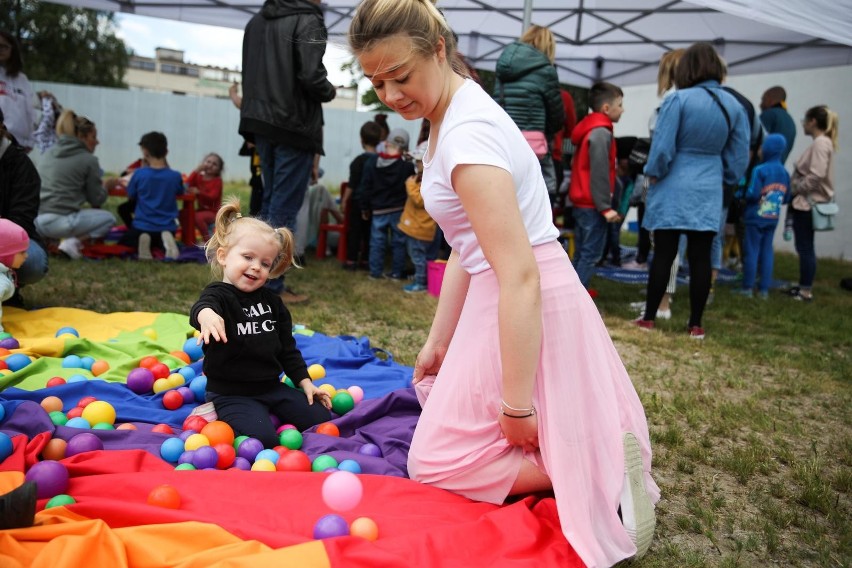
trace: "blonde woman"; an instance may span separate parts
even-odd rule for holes
[[[430,333],[416,360],[413,381],[423,408],[409,449],[408,468],[410,478],[481,501],[500,504],[510,495],[552,490],[565,537],[588,567],[607,566],[646,552],[652,539],[658,490],[650,475],[651,461],[649,433],[642,405],[600,317],[559,242],[539,162],[513,120],[454,63],[455,39],[444,18],[431,2],[420,0],[366,0],[360,4],[349,31],[349,44],[380,99],[407,120],[428,118],[430,126],[421,191],[426,209],[441,227],[452,248]]]

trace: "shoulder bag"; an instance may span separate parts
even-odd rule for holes
[[[821,203],[817,203],[808,198],[808,202],[811,206],[812,222],[814,231],[830,231],[834,230],[834,218],[839,212],[839,208],[836,202],[832,201]]]

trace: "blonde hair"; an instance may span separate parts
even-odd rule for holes
[[[204,247],[206,257],[215,278],[219,279],[223,278],[223,270],[217,259],[217,252],[219,248],[229,249],[238,235],[245,231],[253,231],[262,236],[268,237],[270,241],[277,244],[279,251],[270,269],[269,278],[275,278],[281,275],[292,266],[299,267],[294,258],[295,240],[291,231],[285,227],[274,228],[264,221],[253,217],[245,217],[241,215],[240,199],[236,197],[229,197],[217,212],[213,233]]]
[[[440,38],[444,39],[446,57],[455,73],[468,77],[468,72],[461,59],[457,56],[455,36],[441,13],[431,0],[365,0],[359,4],[349,28],[348,39],[351,50],[356,57],[363,52],[371,50],[381,41],[398,35],[410,38],[413,53],[425,57],[434,56]]]
[[[64,135],[71,136],[75,136],[79,138],[83,138],[96,128],[95,123],[85,117],[76,115],[73,110],[65,109],[62,112],[56,122],[55,132],[60,136]]]
[[[659,98],[675,85],[675,70],[685,50],[682,48],[669,51],[663,54],[660,60],[657,79],[657,92]]]
[[[808,109],[805,114],[805,119],[812,119],[816,121],[816,125],[832,142],[833,147],[836,152],[839,148],[838,138],[839,136],[839,119],[837,113],[829,108],[827,105],[819,105]]]
[[[527,29],[519,39],[520,42],[530,45],[544,54],[552,64],[555,62],[555,53],[556,43],[553,35],[549,28],[537,25],[532,25]]]

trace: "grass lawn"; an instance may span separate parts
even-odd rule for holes
[[[673,305],[673,318],[648,334],[630,325],[630,302],[640,300],[641,287],[596,279],[594,284],[601,294],[596,302],[645,406],[651,431],[656,479],[664,493],[658,508],[657,537],[648,556],[633,565],[641,567],[724,566],[849,566],[852,561],[852,528],[850,498],[852,480],[852,368],[850,364],[852,295],[838,287],[839,278],[852,276],[852,263],[820,259],[815,290],[815,303],[800,303],[774,292],[768,301],[743,299],[722,286],[705,314],[706,341],[689,340],[683,330],[688,313],[687,290],[680,289]],[[295,321],[329,335],[364,335],[403,364],[411,365],[427,333],[437,300],[425,294],[403,294],[400,283],[369,281],[365,272],[352,273],[341,270],[335,259],[317,260],[311,255],[305,269],[289,273],[288,284],[311,295],[311,302],[291,307]],[[211,275],[206,265],[112,260],[74,262],[52,257],[50,273],[44,281],[24,290],[28,306],[69,306],[102,312],[143,311],[186,313]],[[781,254],[776,257],[776,278],[795,280],[798,273],[796,257]],[[247,196],[246,188],[231,186],[225,190]]]

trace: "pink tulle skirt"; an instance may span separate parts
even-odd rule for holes
[[[562,529],[568,541],[589,567],[609,566],[637,552],[617,514],[624,478],[623,433],[633,432],[641,445],[646,476],[646,487],[654,503],[659,499],[659,490],[650,475],[651,457],[649,434],[643,407],[594,303],[581,284],[562,246],[555,242],[533,248],[541,274],[543,333],[540,363],[536,375],[533,399],[538,415],[540,451],[530,455],[507,444],[497,421],[502,391],[501,363],[497,319],[498,282],[492,269],[473,276],[459,322],[443,364],[434,382],[426,380],[418,384],[423,410],[412,441],[408,463],[410,478],[481,501],[502,504],[516,479],[523,459],[528,459],[545,471],[552,481]]]

